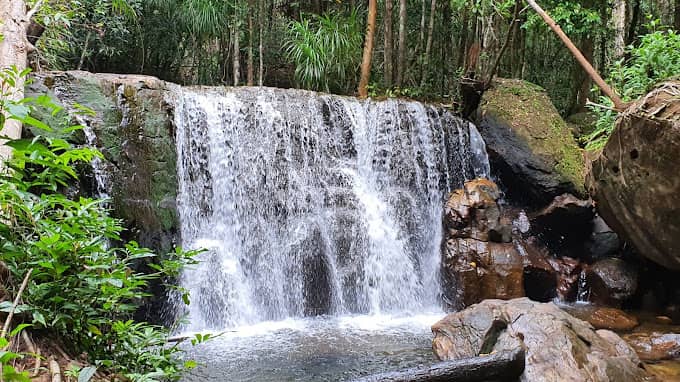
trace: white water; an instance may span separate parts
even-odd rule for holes
[[[404,317],[427,311],[440,311],[439,248],[441,237],[441,208],[445,193],[476,176],[489,176],[484,144],[474,126],[442,110],[414,102],[392,100],[376,102],[304,92],[256,88],[216,89],[184,88],[178,96],[176,108],[179,190],[178,203],[180,212],[182,243],[185,248],[206,248],[197,267],[185,270],[180,281],[192,294],[186,331],[221,330],[227,328],[247,328],[265,322],[277,322],[319,314],[357,318],[368,314],[377,323],[380,317]]]

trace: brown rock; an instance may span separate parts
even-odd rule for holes
[[[596,201],[598,212],[612,229],[635,247],[638,253],[670,269],[680,270],[680,177],[677,172],[680,164],[680,99],[672,94],[680,93],[680,80],[664,82],[644,98],[639,101],[618,119],[614,132],[599,157],[594,160],[587,178],[587,184],[591,194]]]
[[[445,360],[476,356],[482,353],[515,349],[519,346],[526,346],[526,368],[520,380],[536,382],[550,381],[597,382],[627,381],[631,382],[648,380],[649,375],[638,366],[640,362],[633,350],[614,333],[606,331],[595,332],[589,324],[570,315],[551,303],[539,303],[524,298],[507,301],[487,300],[460,312],[450,314],[433,326],[433,349],[438,358]]]
[[[631,345],[641,359],[645,361],[656,361],[680,358],[680,334],[672,333],[662,333],[655,332],[651,333],[637,333],[624,335],[623,339]]]
[[[627,331],[632,329],[639,325],[637,318],[618,309],[603,307],[599,307],[593,310],[592,314],[588,317],[587,321],[597,329],[605,329],[619,331]]]
[[[488,298],[499,298],[506,299],[524,296],[523,277],[523,259],[511,241],[511,219],[501,218],[501,209],[497,202],[501,192],[494,183],[485,179],[476,179],[465,184],[463,189],[456,190],[450,196],[445,206],[444,224],[446,229],[442,257],[446,296],[454,309],[460,308]]]

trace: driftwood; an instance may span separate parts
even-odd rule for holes
[[[409,369],[401,371],[384,373],[370,376],[359,379],[353,382],[465,382],[498,381],[515,381],[523,373],[525,365],[525,350],[519,347],[517,350],[500,352],[485,356],[442,362],[426,367]]]

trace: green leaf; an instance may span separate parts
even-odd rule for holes
[[[48,326],[47,325],[45,318],[43,314],[37,311],[34,311],[33,314],[33,321],[39,323],[44,327]]]
[[[18,325],[15,329],[14,329],[10,332],[9,336],[11,337],[15,336],[21,332],[24,329],[33,325],[31,324],[24,324],[26,323]]]

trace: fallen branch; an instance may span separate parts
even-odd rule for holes
[[[558,36],[563,42],[586,72],[601,89],[613,102],[617,111],[624,111],[627,106],[614,91],[602,78],[564,32],[546,12],[533,0],[526,0],[529,5],[539,14],[548,25]]]
[[[6,319],[1,333],[0,334],[0,338],[5,338],[12,320],[15,311],[20,301],[21,296],[27,285],[30,277],[33,271],[32,267],[27,273],[24,278],[21,285],[19,290],[16,296]]]
[[[519,348],[513,351],[504,351],[481,357],[477,357],[441,362],[424,368],[413,368],[401,371],[384,373],[370,376],[359,379],[353,382],[444,382],[448,381],[465,382],[475,382],[505,380],[516,380],[523,373],[525,366],[525,352],[523,348]]]
[[[51,382],[61,382],[61,372],[60,367],[57,361],[52,358],[50,358],[49,363],[49,367],[51,378]]]

